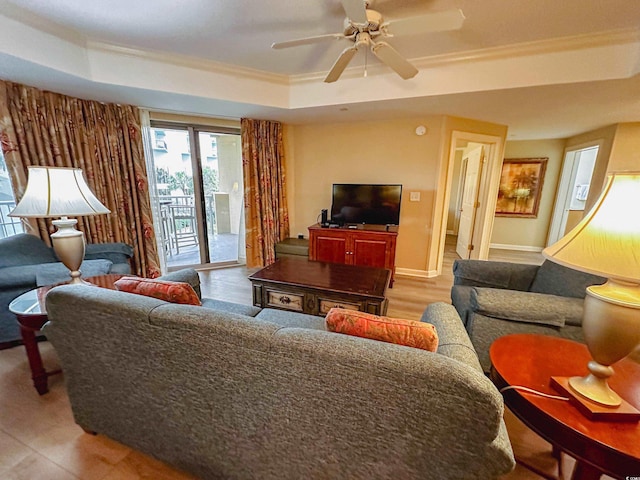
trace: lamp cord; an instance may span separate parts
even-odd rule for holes
[[[525,392],[551,399],[566,401],[569,401],[569,398],[565,397],[547,394],[524,386],[512,385],[514,386],[508,386],[503,388],[499,390],[501,394],[502,393],[507,390],[513,389],[516,390],[521,390]]]

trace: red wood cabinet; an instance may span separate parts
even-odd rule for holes
[[[397,233],[397,227],[389,227],[388,231],[385,226],[365,225],[360,225],[356,228],[324,228],[316,224],[309,227],[309,260],[384,268],[391,270],[390,286],[393,286],[395,270],[395,256]]]

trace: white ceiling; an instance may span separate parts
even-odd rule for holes
[[[640,3],[636,0],[375,0],[370,5],[390,20],[460,7],[467,18],[459,31],[402,36],[400,31],[387,41],[421,70],[416,79],[399,80],[369,54],[368,78],[362,78],[364,55],[359,53],[342,79],[329,87],[321,80],[345,45],[338,41],[273,51],[270,43],[308,36],[341,32],[345,14],[339,0],[153,0],[0,0],[0,77],[87,98],[131,103],[145,107],[215,116],[270,118],[295,123],[304,123],[444,114],[468,117],[508,125],[511,139],[561,138],[617,122],[640,121]],[[133,62],[150,73],[144,83]],[[243,74],[258,82],[243,86]],[[206,66],[206,75],[199,71],[198,62]]]

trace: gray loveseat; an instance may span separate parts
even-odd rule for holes
[[[0,346],[12,346],[20,343],[19,327],[14,314],[9,311],[8,306],[12,300],[22,294],[39,286],[65,281],[70,278],[68,271],[57,259],[52,249],[36,236],[27,234],[19,234],[9,237],[0,239]],[[85,256],[81,269],[84,277],[108,273],[130,273],[129,259],[133,256],[133,248],[123,243],[87,244]]]
[[[452,303],[458,312],[477,352],[483,368],[487,373],[490,368],[489,349],[492,342],[500,336],[516,333],[533,333],[557,336],[583,342],[582,325],[583,304],[587,286],[605,283],[605,278],[573,270],[547,260],[540,266],[515,263],[474,260],[456,260],[453,267],[454,283],[451,292]]]
[[[461,321],[452,306],[444,303],[429,305],[422,319],[435,324],[441,341],[437,353],[324,331],[324,318],[203,298],[203,307],[171,304],[157,299],[82,285],[69,285],[54,288],[46,298],[50,321],[43,329],[60,357],[75,421],[86,430],[98,432],[204,479],[394,479],[490,479],[510,471],[515,463],[503,419],[503,403],[501,395],[483,373]],[[162,278],[190,282],[199,293],[197,272],[185,269]]]

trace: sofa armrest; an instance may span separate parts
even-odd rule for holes
[[[199,275],[195,269],[191,268],[187,268],[172,272],[166,274],[158,278],[158,280],[173,281],[178,282],[185,282],[190,284],[193,288],[201,301],[202,299]]]
[[[488,317],[519,322],[549,325],[557,327],[563,327],[567,324],[574,325],[581,325],[583,310],[583,300],[546,294],[508,290],[476,287],[471,290],[471,308],[475,312]]]
[[[481,372],[482,370],[476,353],[469,337],[456,310],[452,305],[441,302],[428,305],[422,316],[421,321],[433,324],[436,328],[438,336],[438,353],[461,362]]]
[[[534,279],[539,267],[535,265],[531,265],[507,262],[500,262],[480,260],[463,260],[459,259],[454,262],[453,268],[454,280],[454,285],[462,285],[505,289],[527,291],[532,283]]]

